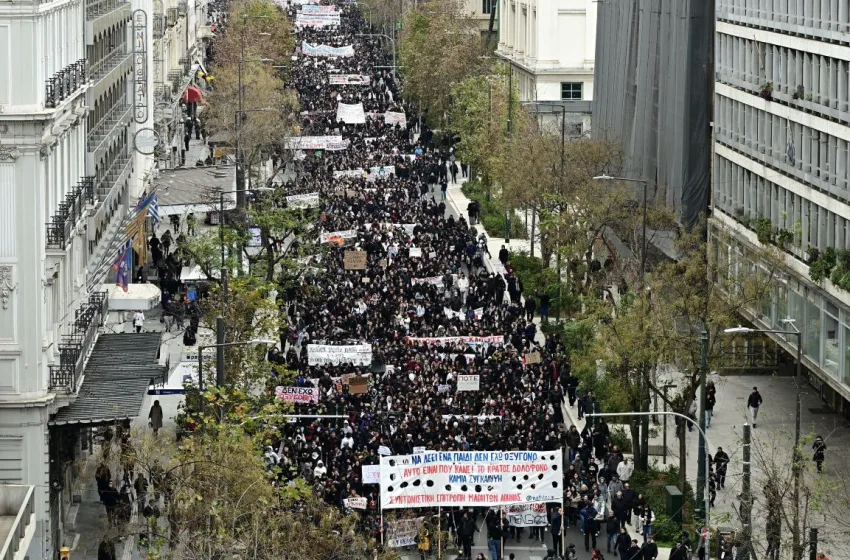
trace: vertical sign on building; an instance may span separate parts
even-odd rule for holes
[[[147,122],[149,109],[148,90],[147,45],[147,13],[143,10],[134,10],[133,15],[133,51],[134,79],[133,83],[134,93],[134,119],[136,123],[143,124]]]

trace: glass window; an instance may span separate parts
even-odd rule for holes
[[[850,327],[844,326],[844,333],[845,357],[843,373],[843,384],[850,386]]]
[[[806,313],[804,337],[806,342],[804,346],[805,352],[814,363],[820,365],[821,363],[821,351],[820,347],[821,337],[821,316],[819,303],[811,299],[821,299],[816,296],[811,296],[806,301]]]
[[[790,328],[792,324],[785,324],[784,319],[789,318],[788,313],[788,295],[787,288],[784,284],[780,284],[777,288],[775,297],[776,311],[774,318],[773,327],[782,330],[794,330]]]
[[[494,10],[496,9],[496,4],[497,0],[482,0],[482,13],[486,14],[490,14]]]
[[[583,82],[561,82],[561,100],[580,100],[584,97],[582,97]]]
[[[839,379],[840,354],[839,347],[839,320],[826,312],[824,312],[823,332],[824,338],[824,353],[823,368],[834,378]]]

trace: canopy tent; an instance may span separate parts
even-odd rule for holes
[[[114,284],[103,284],[102,290],[108,292],[109,309],[115,311],[146,311],[159,306],[161,299],[161,291],[157,286],[147,283],[139,284],[127,284],[127,292],[121,287]]]

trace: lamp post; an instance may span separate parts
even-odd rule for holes
[[[740,326],[724,330],[724,334],[773,334],[783,336],[797,336],[797,357],[795,379],[794,379],[796,399],[795,408],[795,431],[794,448],[792,456],[792,470],[794,479],[793,498],[795,506],[793,518],[793,525],[795,533],[795,538],[800,539],[800,527],[799,510],[800,490],[803,467],[802,453],[799,448],[801,435],[801,399],[800,386],[802,375],[802,332],[797,330],[789,331],[784,330],[756,329]],[[747,513],[745,517],[745,529],[747,536],[752,536],[752,521],[750,509],[750,498],[747,491],[743,497]],[[748,469],[744,488],[749,489],[750,485]],[[794,320],[784,319],[784,323],[790,323]],[[798,543],[794,543],[795,548]]]
[[[590,417],[612,417],[633,416],[648,417],[654,414],[658,414],[677,417],[695,425],[706,442],[708,441],[703,427],[688,416],[683,414],[671,411],[665,411],[663,412],[634,412],[612,413],[586,413],[585,416]],[[705,538],[704,546],[707,553],[705,557],[709,557],[710,546],[710,519],[709,513],[710,501],[710,497],[707,491],[704,496],[703,505],[705,509],[705,528],[709,530],[704,532]],[[704,468],[709,472],[709,461],[708,454],[706,454],[703,461]]]
[[[276,344],[275,341],[267,339],[252,339],[248,341],[231,342],[227,343],[223,342],[223,322],[220,315],[217,319],[217,344],[198,346],[198,356],[199,390],[202,394],[204,390],[203,365],[203,351],[208,348],[217,348],[216,387],[221,387],[225,384],[224,369],[224,348],[238,346],[255,345],[259,344],[272,345]],[[200,399],[203,407],[203,398]],[[221,415],[218,420],[221,421]]]
[[[386,34],[376,33],[372,33],[370,34],[358,34],[355,36],[362,37],[378,37],[385,38],[391,42],[393,47],[393,50],[392,54],[393,58],[392,67],[392,75],[395,82],[396,76],[396,70],[397,66],[396,59],[396,43],[395,39]]]

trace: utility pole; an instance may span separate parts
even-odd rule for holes
[[[706,445],[704,434],[706,427],[706,417],[705,413],[706,401],[706,389],[707,377],[709,336],[707,331],[703,330],[701,337],[700,395],[699,418],[700,437],[699,442],[697,466],[698,466],[697,483],[697,493],[696,504],[700,509],[697,518],[705,527],[709,516],[709,512],[705,505],[705,497],[708,492],[706,486],[708,474],[706,463],[707,454]]]
[[[744,548],[741,560],[747,560],[751,557],[752,535],[752,507],[751,484],[751,427],[748,423],[743,426],[743,478],[740,511],[743,523],[744,539]]]

